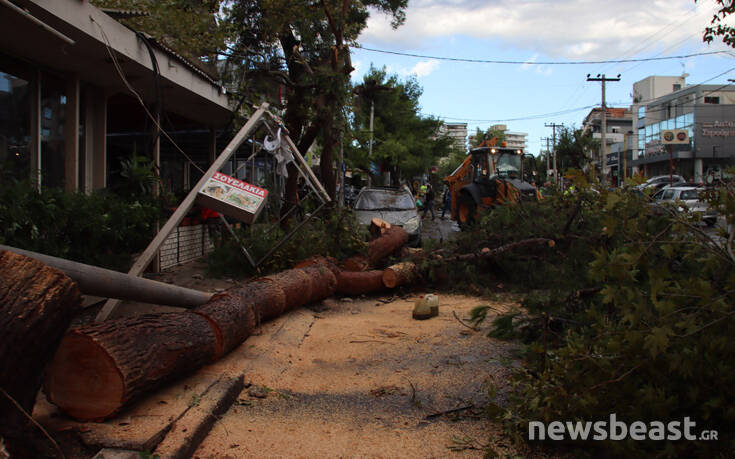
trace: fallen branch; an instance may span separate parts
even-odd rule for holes
[[[478,253],[473,253],[457,255],[456,256],[443,258],[440,256],[434,256],[434,258],[441,259],[445,262],[466,261],[477,259],[485,259],[492,258],[507,252],[523,247],[538,245],[546,245],[549,247],[554,247],[556,242],[552,239],[544,238],[534,238],[515,242],[498,247],[494,249],[484,248]]]
[[[462,325],[476,332],[479,331],[476,327],[475,327],[468,325],[459,318],[454,310],[453,309],[452,314],[457,321]]]

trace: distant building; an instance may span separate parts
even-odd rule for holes
[[[491,130],[503,132],[505,136],[505,140],[507,147],[525,150],[527,147],[527,140],[528,134],[520,132],[509,131],[506,125],[502,124],[498,124],[490,127]]]
[[[467,127],[468,127],[467,123],[443,123],[439,129],[439,135],[446,135],[453,139],[453,146],[460,151],[467,151],[467,136],[468,132]]]
[[[642,98],[633,105],[637,108],[636,116],[637,148],[632,163],[640,173],[646,176],[667,175],[673,166],[674,174],[681,175],[688,179],[693,179],[698,183],[703,181],[708,170],[722,169],[735,163],[735,85],[696,85],[685,87],[678,87],[679,83],[673,83],[669,93],[648,99]],[[671,152],[661,141],[661,131],[668,129],[683,129],[688,131],[690,140],[688,145],[674,145]],[[634,91],[641,88],[635,84]]]
[[[633,114],[628,108],[620,108],[606,107],[606,120],[605,145],[600,154],[601,164],[598,164],[603,175],[613,184],[619,183],[627,173],[623,173],[623,167],[629,168],[629,162],[632,157],[632,149],[626,150],[625,145],[627,140],[628,144],[632,145],[630,138],[633,134]],[[594,139],[601,140],[602,136],[602,108],[593,108],[583,121],[582,125],[583,131],[591,131]]]

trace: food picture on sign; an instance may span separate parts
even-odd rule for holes
[[[686,140],[687,136],[688,135],[684,132],[678,132],[677,135],[677,140],[682,141],[682,142]]]
[[[262,208],[269,191],[227,175],[216,172],[205,184],[200,190],[197,198],[199,203],[213,210],[238,219],[249,224],[255,219]]]
[[[663,137],[665,141],[672,141],[674,138],[674,133],[670,131],[663,133]]]

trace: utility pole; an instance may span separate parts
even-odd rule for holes
[[[597,81],[601,82],[602,93],[601,104],[602,113],[601,124],[601,147],[599,157],[601,174],[605,177],[605,174],[603,174],[604,166],[603,162],[606,157],[606,105],[605,101],[606,89],[606,82],[611,81],[620,81],[620,73],[614,78],[607,78],[603,73],[602,75],[598,74],[597,77],[590,77],[590,74],[587,74],[587,81]]]
[[[548,171],[551,169],[550,158],[551,151],[550,150],[549,142],[551,139],[547,137],[541,137],[539,141],[547,143],[546,144],[546,167],[547,165],[546,171],[547,179],[548,177]]]
[[[560,186],[560,182],[558,179],[557,161],[556,138],[556,129],[563,127],[563,124],[549,123],[545,123],[545,127],[551,127],[553,131],[552,139],[553,155],[553,176],[554,184],[558,187]]]

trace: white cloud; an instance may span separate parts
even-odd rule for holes
[[[377,13],[370,17],[367,28],[360,38],[360,42],[375,44],[394,49],[421,49],[429,39],[446,39],[462,35],[499,42],[505,46],[528,50],[558,59],[602,59],[660,52],[687,43],[701,43],[702,29],[708,25],[715,7],[715,1],[701,0],[696,3],[692,0],[619,0],[611,1],[589,0],[557,0],[553,1],[523,0],[414,0],[409,3],[406,24],[394,31],[390,26],[388,18]]]
[[[421,61],[414,65],[407,73],[412,74],[419,78],[427,76],[437,69],[440,65],[440,62],[437,60],[431,59],[433,60]]]

